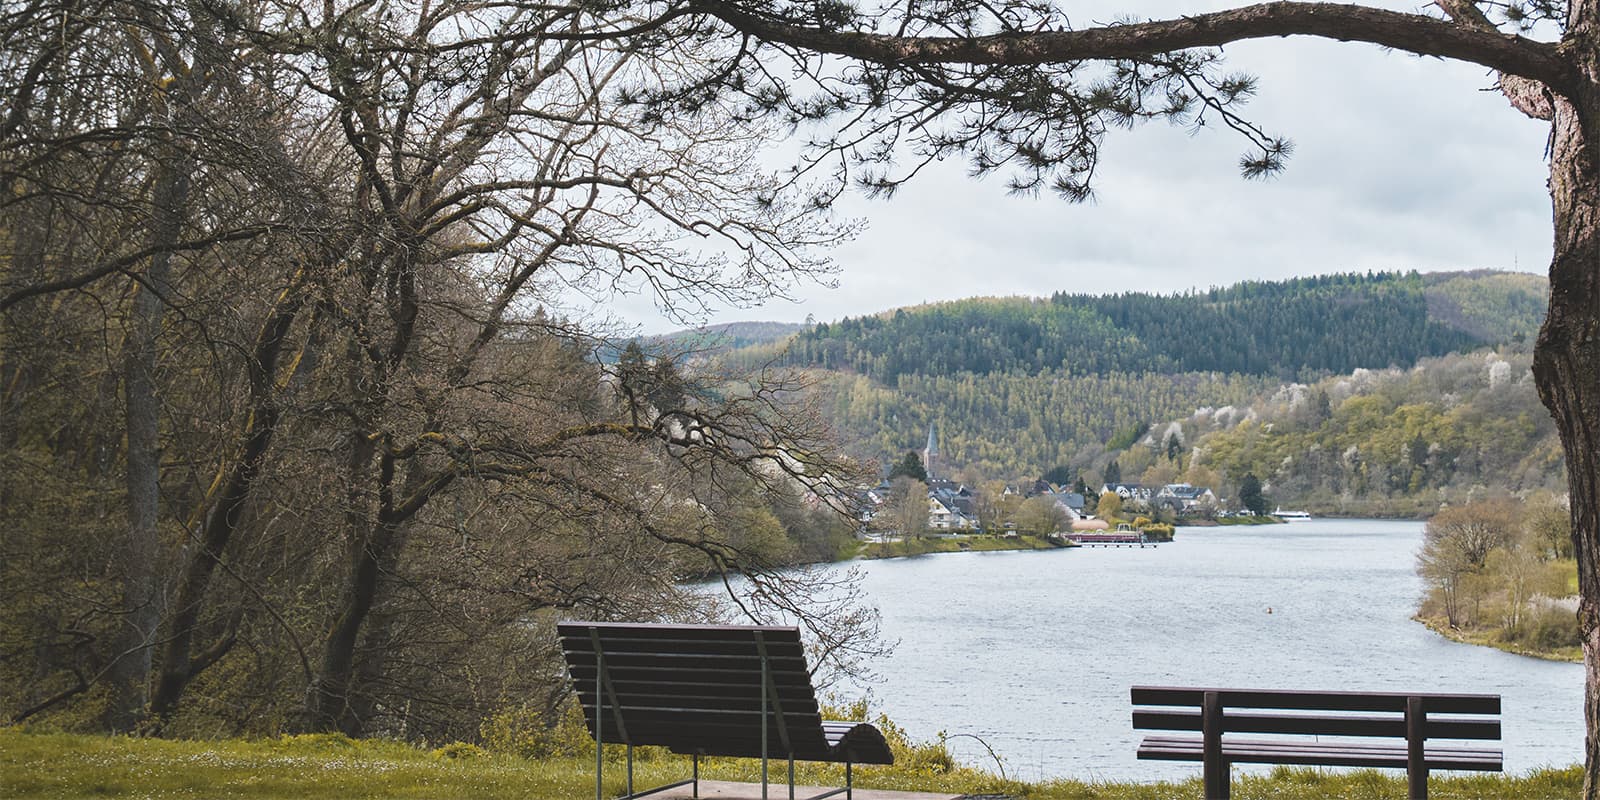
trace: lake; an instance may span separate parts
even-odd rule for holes
[[[920,739],[939,733],[977,735],[1004,758],[1007,774],[1027,779],[1058,777],[1144,781],[1198,774],[1198,766],[1135,760],[1139,735],[1130,726],[1129,685],[1156,684],[1321,690],[1449,691],[1502,694],[1507,771],[1582,762],[1582,668],[1450,642],[1410,619],[1423,588],[1412,567],[1422,536],[1421,522],[1319,519],[1311,522],[1253,527],[1179,528],[1176,541],[1151,548],[1085,548],[1036,552],[967,553],[860,562],[866,593],[882,612],[884,635],[900,642],[893,656],[878,663],[882,680],[870,688],[873,704]],[[950,743],[964,762],[994,768],[986,751],[968,738]]]

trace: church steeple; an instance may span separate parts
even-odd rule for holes
[[[935,464],[939,457],[939,451],[935,425],[930,425],[927,442],[923,455],[924,468],[930,481],[934,478],[935,470]]]

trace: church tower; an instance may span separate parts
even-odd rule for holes
[[[935,425],[930,425],[927,442],[923,455],[924,468],[930,482],[935,478],[935,466],[939,456],[938,444]]]

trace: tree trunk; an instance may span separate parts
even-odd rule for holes
[[[192,540],[169,609],[167,639],[162,648],[160,672],[150,706],[150,714],[164,721],[174,710],[193,676],[215,659],[197,658],[194,649],[211,578],[241,519],[268,450],[277,432],[280,412],[275,394],[279,363],[292,326],[306,306],[308,270],[303,266],[277,299],[257,334],[247,366],[250,387],[249,418],[238,455],[219,477],[214,491],[206,498],[210,506]]]
[[[1574,2],[1567,39],[1579,56],[1575,65],[1587,84],[1571,102],[1557,101],[1552,143],[1550,184],[1555,229],[1554,256],[1550,271],[1551,303],[1535,349],[1534,372],[1540,396],[1555,420],[1566,456],[1574,550],[1578,565],[1581,600],[1579,614],[1585,657],[1586,776],[1584,798],[1600,800],[1600,173],[1596,173],[1600,160],[1600,53],[1596,52],[1596,26],[1600,24],[1600,1]]]
[[[308,695],[308,726],[315,731],[339,731],[355,737],[362,734],[361,720],[351,713],[351,692],[357,647],[363,627],[377,599],[383,568],[392,564],[389,554],[396,531],[381,522],[372,527],[371,533],[355,549],[345,596],[338,615],[323,644],[322,660],[315,683]]]
[[[135,295],[124,352],[124,387],[126,444],[127,531],[122,550],[123,591],[119,632],[111,644],[112,663],[105,674],[111,697],[103,722],[111,731],[131,732],[144,717],[152,665],[152,650],[160,620],[158,567],[159,559],[160,470],[159,405],[155,377],[166,300],[156,293],[165,292],[172,258],[170,248],[154,256]],[[151,247],[169,248],[179,240],[191,183],[191,160],[170,149],[151,195]]]
[[[353,548],[347,587],[338,615],[323,644],[322,661],[315,681],[308,694],[307,718],[310,729],[318,731],[339,731],[358,738],[366,733],[366,716],[352,695],[357,686],[358,645],[363,639],[364,628],[381,599],[385,576],[394,574],[408,538],[406,527],[410,514],[396,508],[394,499],[397,458],[386,453],[380,458],[379,483],[380,507],[377,520],[368,526]],[[381,673],[384,656],[380,643],[379,650],[365,654],[363,668],[370,674]],[[407,491],[402,496],[408,498],[420,483],[415,477],[419,467],[412,463],[405,483]],[[359,477],[358,470],[352,470],[352,480]]]

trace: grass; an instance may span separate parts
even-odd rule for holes
[[[1073,546],[1064,540],[1050,539],[1029,534],[1002,536],[983,534],[964,534],[950,538],[917,538],[894,542],[865,542],[860,551],[860,558],[888,558],[951,552],[1009,551],[1020,550],[1047,550]]]
[[[467,800],[567,800],[592,795],[593,757],[565,757],[535,760],[487,752],[469,745],[449,745],[433,751],[400,743],[319,735],[260,740],[180,741],[33,732],[0,728],[0,795],[9,798],[291,798],[310,800],[345,798],[439,798]],[[1198,779],[1177,783],[1092,783],[1069,781],[1025,784],[952,764],[941,745],[929,744],[899,751],[897,766],[856,769],[857,787],[967,793],[1002,793],[1030,800],[1196,800],[1203,795]],[[1403,774],[1366,771],[1337,774],[1282,768],[1266,775],[1235,776],[1233,796],[1242,800],[1378,799],[1405,797]],[[1581,768],[1573,767],[1507,777],[1497,775],[1433,778],[1429,795],[1440,800],[1550,799],[1578,797],[1582,784]],[[636,787],[642,788],[686,778],[688,761],[645,747],[636,766]],[[758,780],[758,761],[709,758],[701,771],[706,779]],[[802,764],[796,776],[803,783],[839,785],[842,771],[833,765]],[[610,794],[621,794],[623,783],[619,752],[608,763],[606,787]]]

